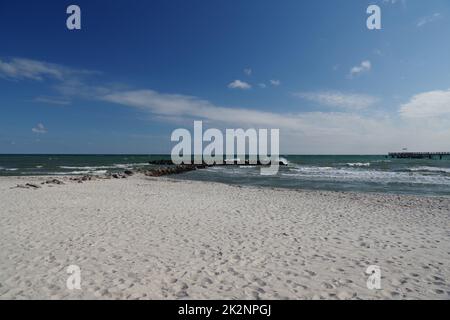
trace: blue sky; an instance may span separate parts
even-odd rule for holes
[[[170,132],[179,127],[192,129],[193,120],[203,120],[206,126],[221,128],[280,128],[282,153],[309,154],[363,154],[382,153],[407,147],[411,150],[450,151],[450,5],[448,0],[421,1],[417,0],[281,1],[208,1],[204,0],[174,1],[17,1],[0,2],[0,153],[169,153],[173,145],[170,141]],[[66,27],[66,8],[71,4],[79,4],[82,14],[82,30],[69,31]],[[366,9],[371,4],[380,5],[382,12],[382,30],[368,30]]]

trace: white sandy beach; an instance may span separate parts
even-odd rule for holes
[[[12,188],[18,184],[45,181],[43,177],[0,177],[0,299],[290,299],[450,299],[450,199],[389,195],[243,188],[216,183],[206,183],[134,176],[127,179],[102,180],[51,186],[43,185],[39,190]],[[370,265],[379,265],[382,272],[382,290],[367,290],[365,269]],[[68,265],[78,265],[81,269],[81,290],[67,290],[66,285]]]

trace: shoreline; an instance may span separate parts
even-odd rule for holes
[[[196,182],[204,184],[218,184],[233,187],[253,190],[270,190],[284,192],[282,191],[301,192],[321,193],[340,194],[366,195],[409,198],[426,198],[450,200],[450,195],[405,193],[387,192],[365,191],[341,190],[317,189],[297,187],[299,188],[255,185],[250,184],[246,185],[237,183],[231,183],[223,181],[192,179],[178,179],[173,177],[181,173],[177,173],[168,175],[154,176],[147,176],[139,171],[133,171],[133,176],[135,177],[166,180],[177,182]],[[32,182],[34,181],[43,182],[50,179],[58,179],[64,181],[71,178],[76,180],[83,177],[93,177],[92,181],[110,180],[113,178],[107,178],[103,175],[83,174],[85,175],[73,174],[64,174],[59,175],[40,175],[0,176],[0,181],[5,180],[24,180]],[[114,174],[125,175],[122,173],[119,172],[115,173],[110,173],[110,175]]]
[[[450,197],[450,162],[424,159],[420,160],[402,159],[394,160],[379,156],[366,156],[362,155],[348,156],[343,155],[329,156],[305,156],[297,155],[285,156],[289,166],[281,166],[277,175],[265,177],[261,175],[257,166],[220,166],[214,167],[202,165],[171,166],[170,156],[140,156],[126,155],[104,156],[100,157],[87,155],[80,156],[60,155],[23,157],[19,156],[6,156],[0,157],[0,175],[11,176],[29,175],[46,176],[106,175],[127,170],[146,172],[154,171],[151,175],[166,175],[174,173],[181,173],[178,179],[185,179],[221,182],[236,185],[248,185],[288,189],[344,191],[374,193],[438,196]]]
[[[55,176],[0,177],[0,199],[4,208],[0,213],[0,299],[272,299],[450,299],[450,234],[448,230],[450,199],[443,197],[429,197],[336,191],[297,190],[249,186],[242,187],[218,182],[204,182],[166,177],[158,178],[136,175],[123,179],[101,179],[82,183],[70,182],[59,176],[65,185],[45,185],[35,190],[9,189],[20,183],[40,183]],[[370,265],[379,265],[382,271],[382,290],[367,290],[365,269]],[[82,273],[81,290],[69,291],[65,285],[67,277],[66,268],[71,264],[79,265]]]

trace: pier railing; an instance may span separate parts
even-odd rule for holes
[[[392,158],[403,158],[418,159],[422,159],[426,158],[431,159],[438,157],[441,159],[446,156],[450,156],[450,152],[391,152],[387,155]]]

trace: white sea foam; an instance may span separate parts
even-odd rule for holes
[[[422,167],[410,168],[407,170],[414,172],[426,172],[443,173],[450,173],[450,168],[434,167],[424,166],[420,166]]]
[[[126,169],[130,168],[131,165],[125,164],[115,164],[112,168]]]
[[[224,161],[227,165],[228,163],[230,164],[239,163],[241,161],[240,158],[236,158],[230,159],[228,158]]]
[[[0,165],[0,170],[7,171],[16,171],[19,169],[17,168],[9,168],[1,167]]]
[[[401,172],[374,170],[367,169],[363,170],[361,169],[324,167],[302,166],[289,169],[289,172],[280,174],[283,176],[308,180],[323,181],[341,181],[368,182],[386,184],[392,183],[431,184],[450,185],[450,177],[446,176],[438,175],[433,176],[422,174],[419,172]]]
[[[108,169],[128,169],[133,167],[142,166],[147,166],[151,164],[147,163],[130,163],[128,164],[115,164],[107,166],[60,166],[58,167],[62,169],[75,170],[89,170]]]
[[[278,161],[283,163],[285,165],[289,165],[289,163],[287,159],[283,157],[279,157]]]
[[[107,172],[107,170],[97,170],[96,172],[95,170],[93,174],[98,175],[106,174]]]
[[[348,166],[353,167],[370,167],[370,163],[363,163],[357,162],[359,163],[347,163]]]
[[[290,169],[291,171],[306,172],[319,172],[336,169],[337,168],[329,167],[324,167],[306,166],[297,166]]]
[[[89,170],[104,169],[113,168],[115,167],[107,166],[60,166],[58,167],[62,169],[75,170]]]
[[[83,171],[79,171],[61,172],[49,172],[46,174],[53,175],[81,175],[86,174],[95,175],[99,175],[106,174],[107,172],[107,170],[81,170]]]

